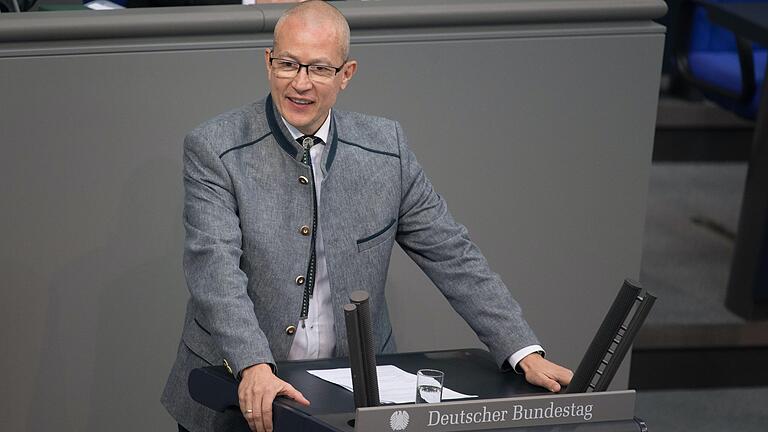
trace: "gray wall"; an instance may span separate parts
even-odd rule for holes
[[[188,129],[215,114],[266,95],[267,87],[261,54],[280,8],[223,7],[107,13],[50,13],[0,17],[0,139],[5,153],[0,160],[0,232],[4,246],[0,251],[0,338],[3,348],[0,367],[6,374],[0,390],[0,423],[5,431],[122,431],[171,430],[175,426],[157,402],[178,341],[186,294],[181,267],[181,140]],[[353,54],[360,62],[360,71],[338,103],[344,108],[400,119],[411,144],[438,189],[518,299],[552,359],[575,368],[623,277],[638,277],[643,222],[664,30],[648,21],[665,12],[662,1],[584,1],[497,2],[389,2],[341,4],[353,27]],[[481,346],[426,278],[398,250],[393,258],[388,294],[399,347],[404,351]],[[615,387],[627,386],[627,364],[616,379]]]

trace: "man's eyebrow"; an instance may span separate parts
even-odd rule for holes
[[[287,51],[283,51],[279,52],[272,51],[274,57],[278,57],[292,60],[300,63],[314,65],[312,64],[325,65],[330,65],[333,63],[329,59],[321,57],[310,59],[308,63],[304,63],[303,61],[299,61],[297,56],[293,55]]]

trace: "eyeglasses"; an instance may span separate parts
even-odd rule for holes
[[[337,73],[340,72],[346,63],[346,61],[339,67],[327,65],[313,64],[302,64],[288,59],[273,57],[269,57],[271,67],[276,77],[281,78],[292,79],[297,76],[302,68],[306,68],[308,76],[312,81],[319,82],[326,82],[332,80]]]

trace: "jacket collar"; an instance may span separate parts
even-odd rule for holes
[[[294,139],[283,123],[279,118],[280,114],[273,102],[271,94],[267,96],[265,103],[265,111],[267,120],[269,127],[279,146],[290,156],[294,159],[300,162],[302,158],[303,149]],[[323,153],[322,167],[325,175],[329,170],[335,158],[337,149],[337,134],[334,110],[332,108],[329,135],[329,140]]]

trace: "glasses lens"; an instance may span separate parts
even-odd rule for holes
[[[291,78],[295,76],[299,69],[299,64],[291,61],[279,59],[273,59],[273,68],[277,77],[284,78]]]
[[[310,77],[313,79],[324,80],[328,80],[333,78],[336,73],[336,69],[326,66],[314,65],[309,67]]]

